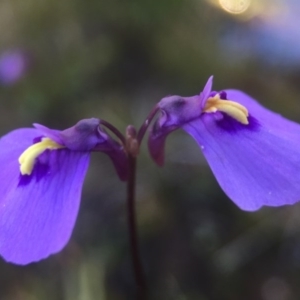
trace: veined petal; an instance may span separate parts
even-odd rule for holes
[[[18,157],[26,148],[32,144],[32,140],[41,135],[37,129],[19,129],[8,134],[0,140],[0,179],[2,183],[0,187],[0,253],[7,261],[19,264],[26,264],[37,261],[61,250],[68,241],[73,229],[79,206],[82,186],[89,162],[89,153],[64,149],[52,151],[47,149],[38,159],[31,175],[21,176],[18,163]]]
[[[184,125],[183,129],[193,137],[201,148],[215,176],[224,192],[242,209],[250,211],[256,210],[263,206],[277,206],[295,203],[300,200],[300,126],[279,116],[263,108],[256,103],[252,102],[248,96],[239,102],[237,97],[233,99],[244,105],[255,114],[255,119],[249,117],[250,125],[243,125],[225,114],[219,118],[206,113],[200,118]]]
[[[15,185],[15,183],[7,179],[9,175],[15,168],[16,165],[19,173],[20,173],[19,165],[18,160],[21,153],[31,146],[35,138],[39,137],[40,133],[36,129],[30,128],[25,128],[21,129],[15,130],[0,139],[0,173],[4,175],[1,176],[0,193],[0,207],[3,196],[12,189]],[[1,214],[0,217],[1,220]],[[0,230],[1,233],[1,227]]]

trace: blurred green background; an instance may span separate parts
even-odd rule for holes
[[[258,99],[265,106],[293,120],[300,122],[299,94],[300,90],[300,3],[296,0],[184,0],[126,0],[39,0],[0,0],[0,135],[19,127],[29,127],[34,122],[58,129],[70,127],[82,118],[97,117],[109,121],[123,132],[128,123],[139,127],[153,106],[163,97],[171,94],[194,95],[199,93],[210,75],[214,75],[214,89],[238,88]],[[300,300],[300,206],[262,209],[253,213],[241,211],[228,199],[219,187],[195,142],[187,135],[179,131],[172,134],[168,141],[165,168],[159,168],[151,161],[144,142],[139,160],[137,192],[137,207],[141,252],[152,299],[175,300],[249,300]],[[119,181],[111,164],[105,155],[94,154],[84,186],[81,207],[71,241],[62,252],[38,263],[22,267],[0,261],[0,299],[11,300],[76,300],[107,299],[111,300],[134,299],[135,285],[132,272],[126,223],[125,184]]]

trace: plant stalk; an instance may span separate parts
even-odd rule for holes
[[[129,165],[129,177],[127,185],[127,202],[128,222],[129,236],[131,255],[132,258],[134,275],[137,286],[137,300],[147,300],[146,293],[146,284],[143,270],[140,257],[138,243],[138,239],[136,222],[135,201],[136,174],[136,157],[135,157],[129,153],[128,157]]]

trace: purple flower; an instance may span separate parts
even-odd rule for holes
[[[18,51],[10,51],[12,52],[7,52],[3,54],[0,58],[0,82],[6,85],[10,85],[14,83],[20,79],[24,74],[28,66],[28,58],[24,52]]]
[[[202,93],[191,97],[171,96],[162,99],[158,104],[162,114],[155,123],[150,134],[148,144],[150,152],[154,160],[161,166],[164,161],[164,144],[169,133],[180,127],[193,137],[201,149],[222,189],[241,209],[252,211],[256,210],[263,206],[277,206],[295,203],[300,200],[300,126],[263,107],[249,96],[239,90],[226,90],[219,92],[211,92],[213,77],[210,77]]]
[[[20,264],[26,264],[46,257],[61,250],[68,241],[72,232],[78,211],[83,183],[89,163],[89,159],[91,151],[100,151],[108,154],[112,160],[121,180],[127,180],[127,158],[123,148],[120,144],[110,138],[100,126],[100,119],[86,119],[80,121],[74,126],[63,131],[53,130],[38,124],[34,124],[34,128],[26,128],[18,129],[9,133],[0,140],[0,177],[1,181],[0,192],[1,197],[0,206],[0,253],[8,261]]]

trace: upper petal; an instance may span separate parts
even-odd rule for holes
[[[200,106],[202,111],[205,105],[206,101],[208,98],[211,92],[213,83],[213,76],[210,76],[203,90],[200,94]]]
[[[151,156],[158,165],[162,166],[164,162],[164,147],[166,138],[169,133],[183,126],[184,124],[201,116],[201,102],[200,104],[201,96],[197,96],[187,97],[175,96],[165,97],[159,102],[158,106],[161,110],[160,115],[155,122],[150,131],[148,142],[148,148]]]
[[[281,131],[283,135],[292,135],[299,133],[299,124],[285,118],[279,114],[271,111],[264,107],[254,99],[245,93],[238,90],[229,89],[225,90],[228,99],[233,100],[241,104],[246,107],[250,115],[254,116],[258,120],[261,125],[268,127],[272,132],[275,128],[276,132]]]
[[[40,135],[39,131],[35,129],[18,129],[3,137],[0,141],[0,178],[1,182],[0,191],[0,254],[8,261],[20,264],[25,264],[45,258],[51,254],[60,251],[69,240],[76,218],[79,206],[82,186],[89,162],[89,154],[85,152],[75,152],[65,149],[51,151],[47,150],[42,154],[30,176],[20,176],[19,166],[17,161],[19,154],[32,144],[32,140]]]
[[[213,80],[213,75],[208,80],[202,92],[198,95],[189,97],[173,96],[169,96],[162,99],[158,104],[161,111],[161,114],[150,131],[148,142],[148,148],[151,156],[158,165],[162,166],[164,162],[164,148],[167,135],[171,132],[181,127],[185,124],[200,117],[205,106],[207,100],[211,92]]]
[[[51,129],[45,126],[40,124],[34,123],[33,125],[42,135],[47,137],[61,145],[64,145],[64,143],[60,135],[60,131],[58,130]]]
[[[100,127],[100,120],[96,118],[82,119],[78,123],[71,127],[62,131],[54,130],[39,124],[34,124],[35,127],[44,135],[58,143],[73,151],[98,151],[106,153],[110,158],[114,165],[118,175],[121,180],[127,180],[128,174],[128,168],[127,157],[122,145],[110,137],[105,130]]]

